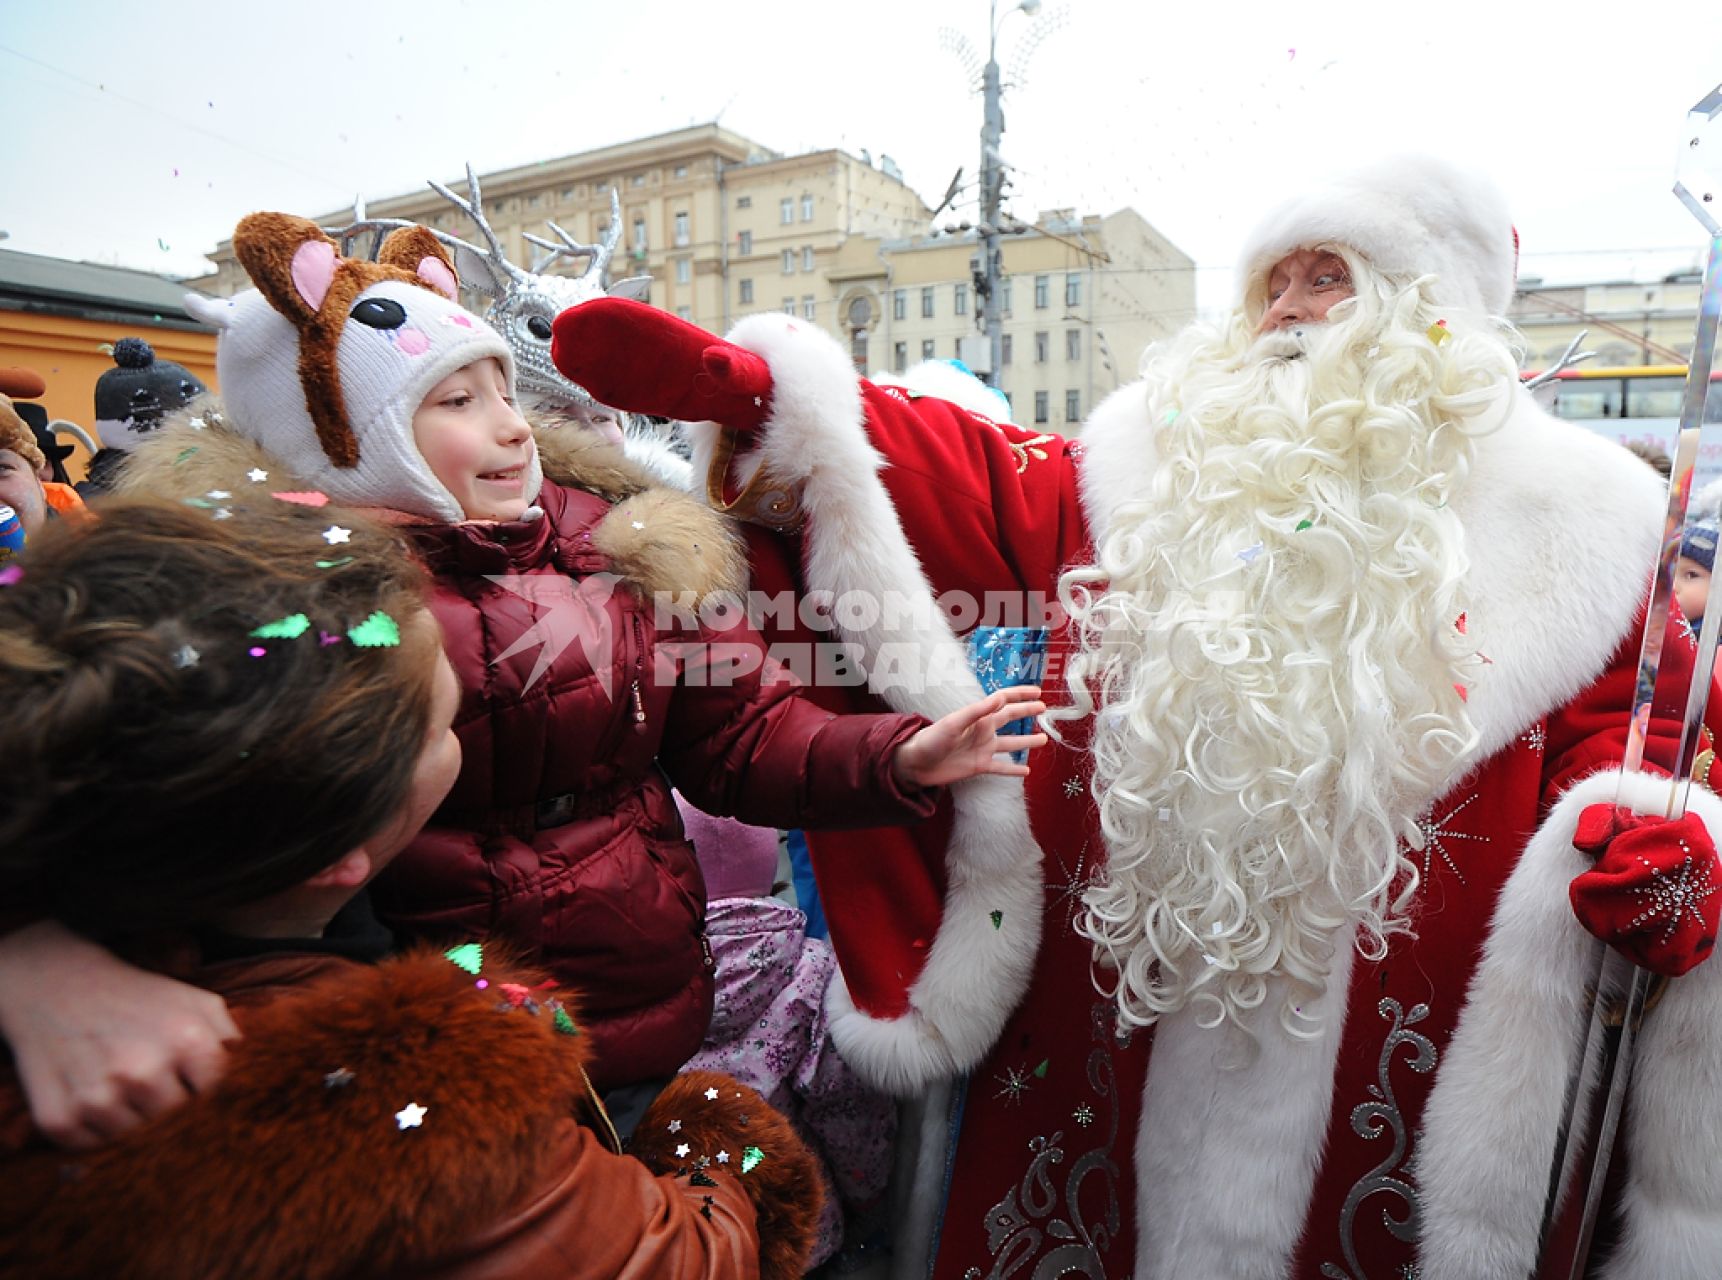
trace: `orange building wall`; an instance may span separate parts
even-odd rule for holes
[[[113,323],[0,309],[0,366],[23,366],[40,374],[48,386],[39,400],[51,418],[72,421],[94,436],[94,392],[97,379],[114,365],[110,354],[101,348],[129,335],[149,341],[159,360],[173,361],[188,369],[211,390],[216,390],[214,360],[216,336],[213,332],[157,328],[145,323]],[[74,479],[82,479],[89,455],[72,437],[62,437],[62,443],[73,443],[75,451],[64,464]]]

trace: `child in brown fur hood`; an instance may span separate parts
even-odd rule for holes
[[[59,919],[100,936],[135,960],[226,998],[242,1031],[220,1084],[91,1154],[71,1155],[30,1127],[12,1073],[0,1069],[0,1277],[550,1276],[795,1277],[805,1261],[820,1193],[812,1159],[791,1128],[756,1094],[719,1073],[685,1074],[660,1094],[631,1155],[623,1154],[587,1079],[592,1047],[579,1006],[496,949],[474,945],[380,959],[390,940],[366,907],[363,886],[396,857],[455,781],[462,750],[451,727],[461,696],[425,600],[423,575],[390,530],[338,509],[302,510],[257,491],[231,499],[224,518],[173,502],[114,500],[96,521],[52,527],[21,558],[22,573],[0,593],[0,746],[15,786],[0,809],[1,884]],[[332,518],[350,533],[335,564],[322,534]],[[84,994],[51,971],[38,979],[69,1002]]]
[[[420,228],[391,235],[375,264],[344,259],[312,223],[261,213],[241,222],[233,243],[258,288],[229,300],[187,302],[221,332],[216,364],[225,406],[135,452],[127,486],[186,498],[220,514],[234,494],[271,493],[286,502],[340,501],[384,510],[434,575],[433,607],[462,690],[455,726],[466,760],[447,802],[374,887],[381,917],[404,934],[448,944],[486,936],[504,939],[560,979],[583,987],[593,1080],[601,1090],[653,1090],[697,1050],[710,1017],[713,985],[701,879],[671,795],[672,782],[700,809],[772,827],[876,826],[928,816],[943,784],[981,772],[1026,773],[999,752],[1037,745],[1042,737],[997,737],[1003,723],[1042,710],[1035,688],[1009,689],[935,722],[904,715],[831,716],[806,700],[736,611],[699,607],[741,587],[742,564],[729,529],[688,496],[651,488],[604,442],[563,432],[538,442],[512,403],[513,361],[502,338],[456,303],[453,268],[440,244]],[[328,560],[345,555],[346,530],[330,521]],[[0,982],[0,1027],[17,1019],[5,1016],[17,984]],[[680,612],[658,607],[665,596],[685,602]]]

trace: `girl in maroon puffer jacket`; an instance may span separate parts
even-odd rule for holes
[[[238,225],[233,244],[258,288],[226,301],[188,300],[188,309],[222,330],[216,362],[226,414],[207,414],[135,454],[128,487],[183,496],[216,512],[230,491],[260,484],[286,502],[336,501],[378,509],[404,528],[435,577],[433,608],[463,691],[455,726],[466,758],[449,800],[374,888],[379,913],[402,934],[439,940],[503,936],[560,979],[597,994],[584,1006],[598,1088],[608,1091],[667,1079],[699,1046],[711,1013],[712,979],[701,878],[670,795],[672,782],[702,809],[773,827],[874,826],[928,816],[941,785],[981,772],[1026,773],[1001,752],[1040,745],[1042,735],[997,736],[1003,724],[1044,710],[1033,687],[1006,690],[934,723],[903,715],[832,716],[806,701],[736,610],[714,609],[715,596],[741,588],[741,560],[728,529],[687,496],[646,488],[617,452],[590,440],[556,444],[545,458],[512,401],[513,361],[501,337],[457,304],[452,262],[429,234],[395,233],[376,264],[344,259],[313,223],[279,214],[253,214]],[[331,523],[328,560],[338,564],[347,531]],[[12,997],[0,973],[0,1012]]]

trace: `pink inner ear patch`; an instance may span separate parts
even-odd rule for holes
[[[292,259],[291,274],[295,289],[313,311],[320,308],[331,284],[336,267],[335,247],[329,241],[309,240],[299,246]]]
[[[430,340],[423,331],[415,328],[404,328],[394,331],[395,342],[398,348],[407,354],[416,356],[424,353],[430,347]]]
[[[419,277],[445,296],[453,300],[457,299],[458,291],[458,281],[451,269],[441,259],[427,255],[418,263],[417,272]]]

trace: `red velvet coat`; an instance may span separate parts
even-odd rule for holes
[[[933,795],[905,795],[891,781],[889,755],[926,720],[899,714],[837,718],[805,701],[748,626],[706,626],[696,610],[672,614],[656,606],[658,593],[703,595],[720,580],[729,537],[715,518],[687,498],[659,490],[627,493],[617,475],[594,475],[590,461],[550,446],[545,471],[589,484],[603,495],[545,481],[540,520],[502,525],[416,526],[408,530],[436,576],[434,609],[464,694],[455,727],[465,754],[460,777],[439,814],[375,886],[379,914],[408,935],[454,940],[494,934],[522,947],[560,979],[589,991],[585,1017],[595,1043],[594,1080],[602,1088],[673,1074],[698,1047],[712,1010],[711,958],[704,937],[704,886],[669,791],[672,783],[700,808],[766,826],[831,827],[910,821],[931,811]]]

